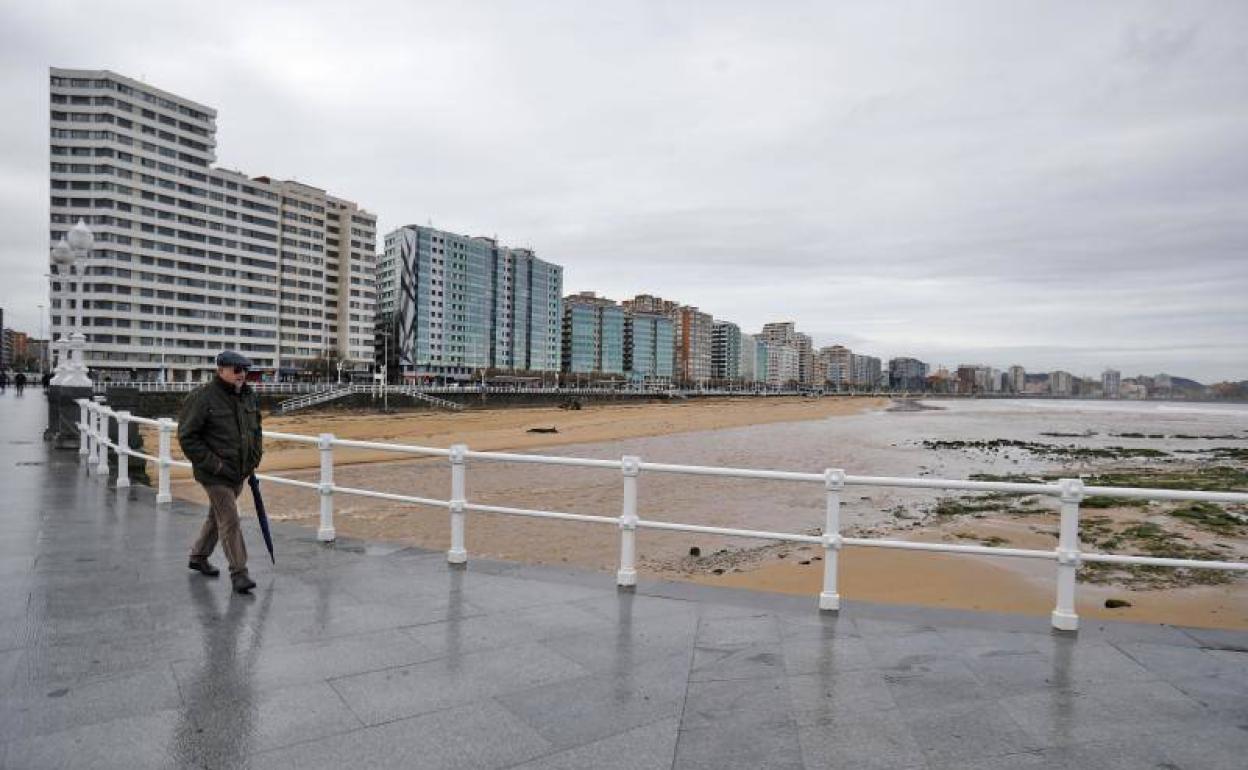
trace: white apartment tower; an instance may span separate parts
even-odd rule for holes
[[[294,371],[319,358],[341,358],[362,369],[370,361],[375,294],[375,217],[352,203],[307,185],[245,175],[216,167],[216,110],[108,71],[53,69],[50,73],[50,246],[81,218],[95,231],[96,247],[85,264],[81,286],[68,275],[54,275],[51,302],[52,331],[59,337],[71,328],[76,304],[81,296],[87,366],[110,380],[197,380],[209,375],[215,353],[230,347],[250,357],[261,372]]]

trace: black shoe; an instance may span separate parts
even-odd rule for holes
[[[231,574],[231,579],[234,591],[240,594],[248,594],[258,584],[251,580],[246,572]]]
[[[206,557],[191,557],[188,564],[189,569],[197,571],[208,577],[216,577],[220,573],[219,569],[210,564]]]

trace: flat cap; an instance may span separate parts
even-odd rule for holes
[[[216,365],[220,367],[225,366],[239,366],[249,368],[253,365],[251,361],[242,355],[234,351],[227,350],[220,353],[216,358]]]

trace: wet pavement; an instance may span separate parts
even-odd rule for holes
[[[32,388],[19,400],[10,388],[0,401],[0,768],[771,768],[1243,767],[1248,745],[1248,633],[1089,622],[1076,638],[1051,634],[1045,619],[851,603],[838,617],[820,616],[809,599],[644,581],[635,594],[618,594],[609,574],[473,561],[467,570],[449,570],[441,553],[341,541],[332,548],[316,543],[310,531],[284,524],[275,528],[278,565],[269,566],[254,521],[245,524],[258,591],[251,598],[232,595],[226,578],[207,579],[186,569],[186,552],[204,513],[195,505],[156,506],[150,488],[119,490],[80,467],[76,453],[53,453],[42,444],[43,393]]]

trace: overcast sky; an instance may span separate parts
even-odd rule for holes
[[[564,265],[566,291],[597,290],[616,299],[647,291],[694,305],[755,332],[768,320],[793,320],[821,345],[839,342],[880,357],[914,355],[935,363],[977,362],[1097,374],[1108,365],[1129,374],[1165,371],[1207,381],[1248,378],[1248,2],[1224,2],[610,2],[76,2],[0,0],[0,233],[0,301],[8,325],[38,332],[37,304],[45,302],[48,237],[48,66],[111,69],[218,109],[218,166],[300,180],[354,200],[378,214],[382,232],[410,222],[498,238]]]

